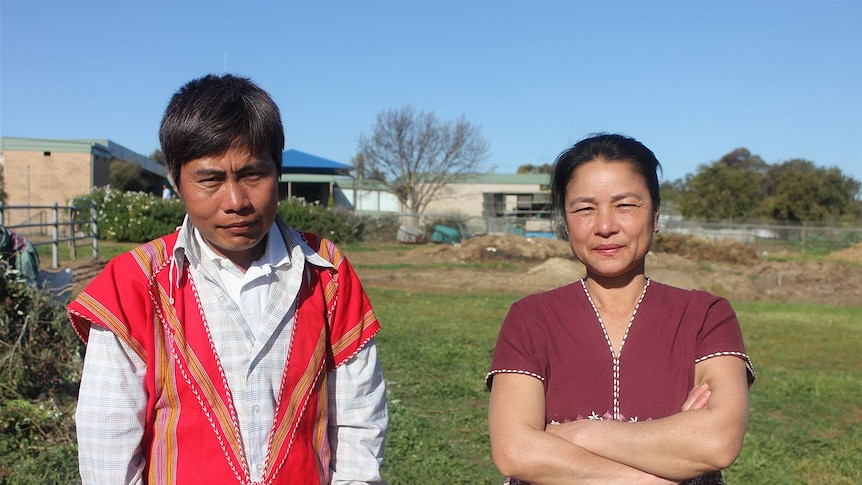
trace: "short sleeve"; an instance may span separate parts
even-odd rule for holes
[[[697,345],[697,356],[696,363],[713,357],[731,355],[739,357],[745,361],[749,386],[754,382],[756,374],[746,351],[739,323],[736,315],[729,302],[723,298],[715,298],[708,307],[703,326],[698,334]]]
[[[494,375],[502,373],[515,373],[529,375],[540,380],[546,385],[545,371],[546,366],[541,362],[540,357],[546,353],[539,351],[540,347],[535,340],[543,333],[529,331],[529,322],[519,304],[515,303],[510,309],[503,322],[494,351],[490,370],[485,379],[486,389],[491,390]]]

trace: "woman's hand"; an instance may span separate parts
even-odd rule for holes
[[[589,420],[576,420],[563,423],[551,423],[546,426],[546,431],[562,438],[574,444],[578,444],[576,436],[579,430],[588,425]],[[708,401],[711,394],[708,384],[704,383],[693,387],[689,392],[686,400],[681,407],[682,412],[693,410],[703,409],[707,407]]]
[[[704,383],[691,388],[686,400],[681,407],[681,411],[685,412],[686,411],[706,408],[711,394],[708,384]]]
[[[579,420],[546,427],[546,431],[590,452],[619,463],[660,476],[684,479],[723,469],[730,465],[737,456],[741,447],[748,416],[748,395],[745,362],[734,356],[718,356],[697,364],[695,380],[699,384],[690,390],[678,413],[663,418],[633,422],[622,422],[611,420]]]
[[[576,422],[559,425],[545,426],[545,413],[544,390],[541,381],[533,377],[513,373],[495,375],[489,408],[489,425],[492,455],[495,465],[503,475],[536,484],[575,484],[672,485],[680,482],[665,479],[630,466],[596,455],[573,443],[564,441],[553,434],[565,428],[578,426]]]

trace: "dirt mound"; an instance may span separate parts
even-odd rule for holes
[[[573,256],[568,242],[555,239],[543,238],[531,238],[510,234],[488,234],[474,237],[453,245],[438,245],[420,248],[419,251],[430,256],[435,256],[447,259],[470,262],[501,260],[532,261],[543,261],[550,258],[569,258]]]
[[[409,245],[351,252],[347,255],[365,285],[421,291],[502,291],[525,295],[569,284],[584,276],[584,266],[574,259],[567,241],[494,234],[474,237],[459,244],[439,244]],[[684,238],[673,241],[673,245],[656,244],[646,258],[646,274],[660,282],[684,288],[705,290],[735,301],[770,301],[859,306],[862,302],[862,273],[858,267],[862,257],[862,244],[834,253],[830,257],[812,261],[770,261],[753,257],[753,250],[740,248],[738,243],[701,241]],[[70,264],[73,270],[75,294],[104,266],[104,261],[80,260]]]
[[[848,248],[828,254],[828,259],[833,260],[838,260],[858,263],[862,263],[862,241]]]
[[[516,278],[517,284],[525,288],[536,288],[540,290],[563,286],[581,278],[586,274],[585,266],[578,261],[570,258],[552,257],[535,266],[531,267],[523,274]]]
[[[693,260],[721,262],[736,264],[753,264],[759,259],[754,247],[729,239],[714,241],[705,240],[688,235],[672,234],[658,234],[654,241],[653,250],[659,252],[677,254]]]

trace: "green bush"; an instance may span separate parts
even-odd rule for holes
[[[151,194],[140,192],[122,192],[106,187],[95,189],[88,194],[77,198],[74,205],[84,205],[84,202],[91,201],[95,203],[98,211],[99,238],[119,242],[146,242],[172,232],[182,223],[186,211],[181,199],[164,200]]]
[[[83,352],[83,346],[66,318],[64,305],[52,300],[48,292],[18,281],[0,265],[0,392],[0,484],[74,483],[77,479],[76,449],[73,418]]]
[[[302,198],[289,198],[280,202],[278,206],[278,212],[292,228],[302,231],[311,232],[327,238],[338,244],[349,244],[362,241],[364,236],[364,224],[362,220],[347,210],[339,207],[327,208],[315,203],[308,203]]]
[[[107,188],[100,188],[94,190],[77,201],[86,200],[95,202],[98,212],[99,238],[119,242],[145,242],[175,231],[177,226],[181,224],[186,210],[181,200],[175,199],[166,201],[151,194],[140,192],[123,192]]]
[[[180,199],[165,200],[150,194],[139,192],[122,192],[105,187],[96,189],[89,193],[76,199],[74,205],[83,207],[91,202],[96,204],[100,239],[119,242],[146,242],[172,232],[182,223],[185,213],[185,207]],[[278,211],[291,227],[300,230],[316,233],[340,244],[348,244],[362,241],[364,234],[364,221],[347,210],[339,207],[329,208],[297,198],[291,198],[279,202]],[[83,213],[78,217],[81,225],[89,223],[89,214]]]

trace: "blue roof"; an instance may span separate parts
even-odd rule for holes
[[[326,159],[293,149],[284,151],[282,162],[283,173],[302,173],[325,174],[333,174],[345,172],[351,169],[351,166],[338,162]]]

